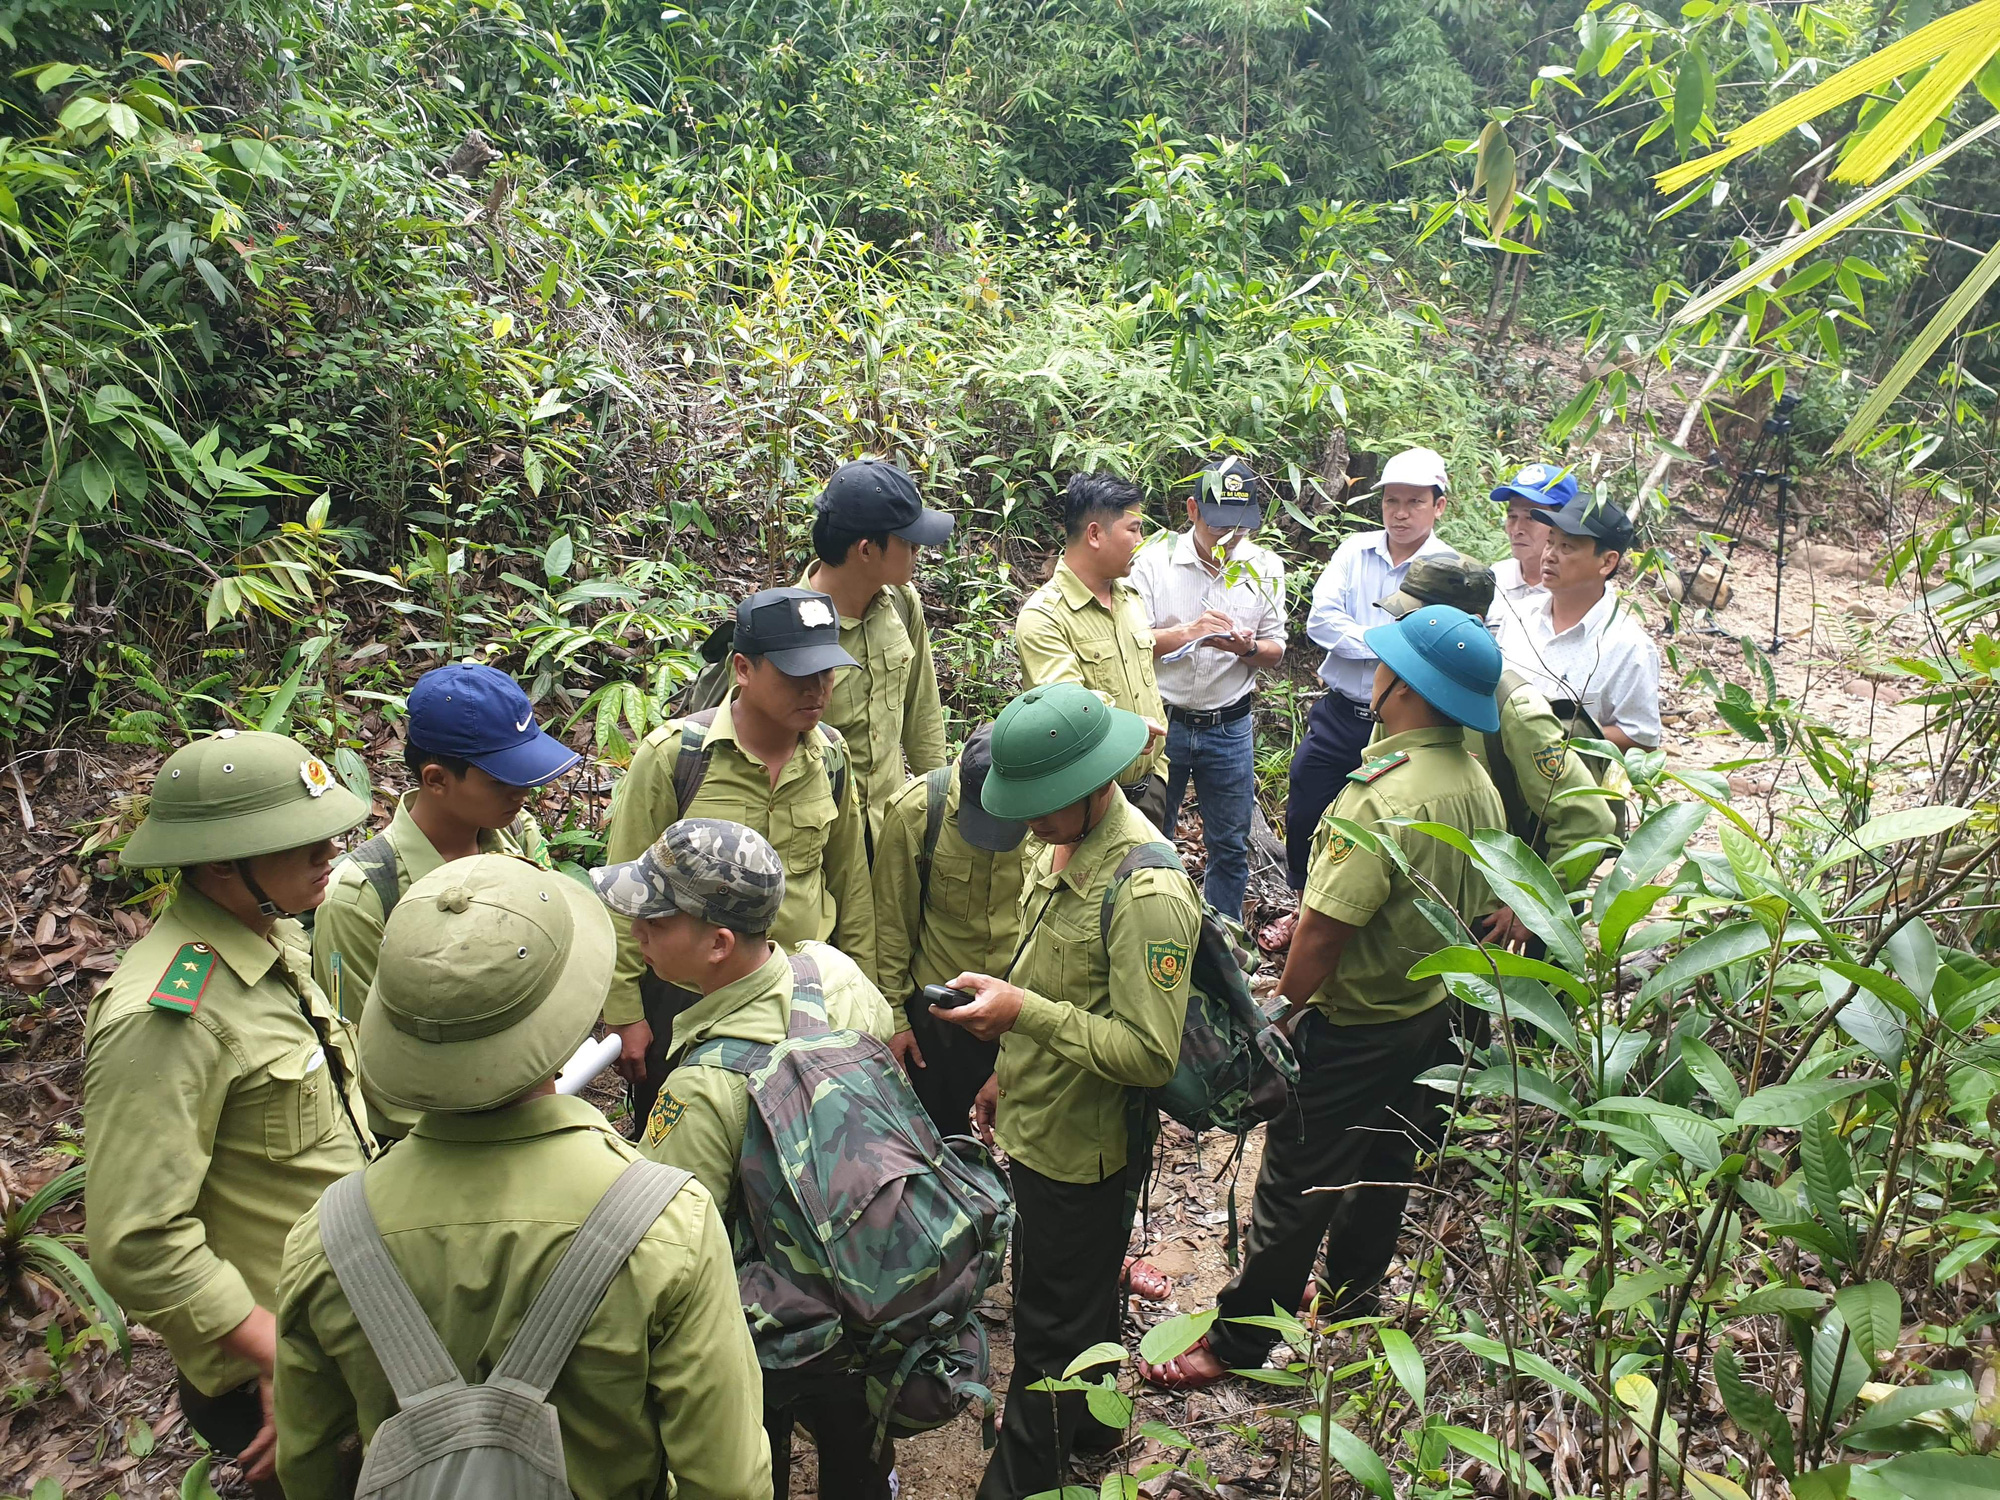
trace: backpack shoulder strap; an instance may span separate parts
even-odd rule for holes
[[[914,645],[923,619],[923,606],[916,587],[912,584],[905,584],[891,588],[892,604],[910,640]]]
[[[823,977],[816,959],[808,953],[788,954],[794,982],[787,1039],[823,1034],[831,1030],[825,1004]]]
[[[1123,858],[1104,894],[1100,909],[1100,940],[1108,949],[1112,916],[1118,891],[1127,879],[1138,870],[1154,868],[1183,869],[1174,847],[1162,841],[1153,841],[1134,846]]]
[[[925,827],[917,865],[920,885],[920,906],[926,904],[933,858],[941,833],[949,791],[951,765],[947,764],[933,769],[925,774],[926,791]]]
[[[690,1172],[639,1159],[628,1164],[580,1226],[538,1294],[487,1381],[488,1385],[508,1385],[539,1401],[545,1398],[611,1281],[670,1202],[693,1177]]]
[[[837,808],[843,799],[848,771],[848,757],[844,738],[838,730],[822,721],[815,730],[820,736],[823,757],[828,771],[834,800]]]
[[[718,708],[709,708],[680,720],[680,739],[671,773],[678,817],[685,817],[706,773],[711,751],[705,744],[707,732],[717,716]]]
[[[431,1322],[391,1259],[366,1201],[363,1168],[338,1179],[324,1194],[319,1204],[319,1230],[323,1251],[364,1335],[393,1388],[400,1407],[406,1410],[433,1392],[465,1386],[465,1382],[437,1336]]]
[[[397,854],[386,830],[372,836],[347,854],[346,859],[358,868],[369,886],[377,896],[385,923],[400,899]]]

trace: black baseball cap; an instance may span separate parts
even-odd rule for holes
[[[1536,508],[1532,518],[1571,535],[1592,537],[1608,548],[1622,553],[1629,550],[1634,538],[1634,528],[1626,512],[1614,502],[1596,499],[1590,492],[1580,492],[1558,509]]]
[[[1219,531],[1257,528],[1261,524],[1263,509],[1263,485],[1246,460],[1235,455],[1207,463],[1195,477],[1199,517],[1204,524]]]
[[[1027,830],[1025,822],[998,818],[984,809],[980,796],[992,761],[991,748],[993,725],[989,722],[980,726],[969,739],[959,759],[960,797],[957,819],[958,833],[973,847],[992,852],[1008,852],[1018,848]]]
[[[841,529],[864,535],[888,534],[898,536],[917,546],[940,546],[950,537],[956,523],[950,514],[924,508],[914,481],[901,469],[883,460],[861,459],[842,465],[832,476],[815,503],[817,511],[831,518]]]
[[[742,600],[737,607],[733,650],[740,654],[767,657],[784,675],[800,677],[839,667],[859,665],[839,643],[839,617],[831,598],[823,593],[795,587],[765,589]]]

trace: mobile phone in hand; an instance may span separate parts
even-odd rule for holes
[[[928,1004],[939,1009],[955,1009],[971,1003],[979,997],[973,991],[940,985],[925,985],[920,993]]]

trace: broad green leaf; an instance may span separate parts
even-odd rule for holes
[[[1658,1268],[1616,1279],[1600,1305],[1601,1311],[1611,1313],[1627,1310],[1659,1294],[1675,1281],[1673,1273]]]
[[[1736,1124],[1779,1129],[1794,1129],[1840,1100],[1871,1086],[1871,1079],[1818,1079],[1805,1082],[1768,1085],[1743,1100],[1734,1113]]]
[[[1685,155],[1704,114],[1713,83],[1704,53],[1698,41],[1691,39],[1685,49],[1675,79],[1672,102],[1672,123],[1677,149]]]
[[[1104,1384],[1092,1384],[1086,1388],[1085,1394],[1087,1407],[1094,1418],[1105,1426],[1122,1431],[1130,1422],[1134,1406],[1131,1398]]]
[[[335,749],[333,757],[334,769],[345,787],[365,803],[372,802],[372,786],[366,762],[355,750],[343,744]]]
[[[1491,980],[1470,976],[1456,976],[1449,982],[1452,993],[1461,1001],[1507,1022],[1525,1018],[1562,1044],[1572,1056],[1581,1057],[1584,1053],[1567,1011],[1542,983],[1522,976],[1505,976],[1496,989]]]
[[[1727,1412],[1740,1428],[1758,1441],[1782,1473],[1789,1476],[1794,1469],[1794,1447],[1789,1415],[1781,1410],[1767,1390],[1745,1378],[1734,1345],[1725,1340],[1718,1343],[1713,1365],[1717,1388]]]
[[[1083,1371],[1102,1365],[1122,1363],[1126,1356],[1125,1350],[1118,1343],[1105,1341],[1091,1346],[1075,1357],[1064,1370],[1062,1379],[1073,1378]]]
[[[1681,1476],[1691,1500],[1750,1500],[1749,1496],[1739,1485],[1724,1476],[1684,1467]]]
[[[1683,1035],[1680,1040],[1681,1057],[1697,1082],[1716,1104],[1726,1111],[1733,1112],[1741,1100],[1741,1093],[1730,1067],[1707,1042],[1698,1037]]]
[[[203,1455],[195,1461],[184,1476],[179,1489],[180,1500],[220,1500],[208,1479],[213,1455]]]
[[[1785,1286],[1769,1286],[1756,1290],[1738,1301],[1727,1315],[1732,1318],[1771,1314],[1798,1315],[1816,1312],[1827,1304],[1826,1294],[1808,1288]]]
[[[1868,1434],[1903,1425],[1915,1417],[1934,1411],[1963,1409],[1977,1404],[1977,1393],[1971,1386],[1927,1385],[1900,1388],[1874,1402],[1840,1437],[1840,1443],[1852,1446],[1867,1446],[1854,1441]]]
[[[1802,1167],[1810,1204],[1821,1219],[1829,1223],[1839,1222],[1845,1211],[1841,1196],[1854,1187],[1854,1174],[1847,1146],[1839,1137],[1823,1112],[1806,1119],[1802,1127],[1800,1144]]]
[[[1589,991],[1578,976],[1548,963],[1495,947],[1451,946],[1421,958],[1407,973],[1411,979],[1438,975],[1465,975],[1490,980],[1494,974],[1535,979],[1562,988],[1580,1002],[1587,1000]]]
[[[1105,1476],[1101,1483],[1098,1500],[1140,1500],[1140,1478],[1131,1474],[1112,1473]]]
[[[1210,1308],[1199,1312],[1171,1317],[1149,1329],[1140,1340],[1139,1355],[1148,1365],[1159,1365],[1175,1358],[1191,1349],[1208,1331],[1217,1317],[1216,1309]]]
[[[1793,1500],[1846,1500],[1849,1495],[1851,1466],[1842,1464],[1826,1467],[1791,1478],[1789,1486]]]
[[[1874,1470],[1874,1474],[1913,1500],[2000,1500],[2000,1458],[1933,1451],[1900,1455]]]
[[[1385,1327],[1378,1330],[1377,1335],[1392,1374],[1418,1408],[1422,1407],[1426,1398],[1427,1374],[1423,1359],[1408,1335],[1399,1329]]]
[[[1393,1481],[1385,1464],[1366,1442],[1338,1423],[1327,1425],[1323,1432],[1320,1414],[1316,1412],[1300,1416],[1296,1419],[1302,1432],[1321,1447],[1356,1482],[1380,1500],[1395,1500]]]
[[[1881,951],[1889,966],[1919,1002],[1930,1000],[1940,965],[1939,951],[1934,935],[1920,916],[1906,922],[1892,934]]]
[[[1487,1336],[1464,1332],[1444,1335],[1440,1342],[1457,1343],[1506,1370],[1541,1380],[1566,1392],[1593,1411],[1598,1409],[1597,1399],[1577,1380],[1561,1371],[1543,1357],[1523,1348],[1516,1348],[1510,1353],[1504,1344]]]
[[[1580,927],[1566,895],[1547,866],[1519,838],[1503,830],[1483,829],[1469,837],[1457,828],[1441,824],[1420,822],[1410,825],[1450,844],[1472,859],[1498,900],[1509,907],[1519,920],[1546,943],[1554,960],[1575,975],[1588,968]]]
[[[1622,953],[1629,931],[1647,918],[1662,897],[1668,893],[1669,887],[1649,884],[1621,891],[1611,902],[1599,922],[1599,943],[1608,954]]]
[[[1850,1337],[1839,1307],[1829,1309],[1813,1334],[1811,1352],[1807,1363],[1808,1431],[1819,1432],[1839,1423],[1871,1371],[1869,1361],[1855,1346],[1855,1341]]]
[[[564,532],[553,539],[546,550],[543,559],[544,573],[552,580],[565,578],[569,572],[574,560],[574,543],[570,533]]]
[[[1438,1429],[1453,1448],[1498,1470],[1515,1483],[1524,1485],[1535,1494],[1547,1497],[1551,1493],[1544,1477],[1515,1450],[1504,1447],[1488,1434],[1459,1426],[1445,1425]]]
[[[1682,856],[1688,841],[1707,819],[1708,809],[1700,803],[1676,802],[1667,804],[1645,818],[1631,834],[1624,849],[1593,895],[1593,913],[1601,925],[1611,904],[1621,893],[1652,882],[1669,864]]]
[[[1829,959],[1824,968],[1886,1002],[1908,1020],[1921,1019],[1923,1007],[1914,992],[1892,975],[1846,961]],[[1832,988],[1829,992],[1830,998],[1844,992],[1844,986]]]
[[[284,682],[269,700],[257,724],[259,731],[274,733],[283,733],[288,720],[290,707],[302,684],[307,668],[302,664]]]
[[[1576,1100],[1563,1086],[1537,1070],[1524,1066],[1516,1067],[1508,1062],[1490,1066],[1471,1076],[1466,1082],[1466,1090],[1475,1096],[1496,1097],[1515,1097],[1525,1102],[1550,1109],[1567,1118],[1574,1118],[1577,1112]]]
[[[1901,1300],[1896,1288],[1888,1281],[1877,1280],[1842,1288],[1834,1296],[1835,1307],[1852,1333],[1854,1346],[1873,1369],[1898,1348],[1901,1332]]]
[[[1973,816],[1970,810],[1953,806],[1933,805],[1882,814],[1870,819],[1851,834],[1839,837],[1827,854],[1813,867],[1812,876],[1816,878],[1827,870],[1867,852],[1907,840],[1931,837],[1957,826]]]
[[[1661,994],[1677,993],[1698,978],[1745,959],[1769,953],[1773,944],[1760,922],[1744,921],[1728,925],[1706,935],[1679,952],[1650,977],[1641,987],[1639,998],[1642,1002]]]

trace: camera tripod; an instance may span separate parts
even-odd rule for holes
[[[1770,649],[1774,654],[1782,648],[1780,630],[1784,576],[1787,558],[1786,533],[1791,505],[1791,451],[1792,415],[1800,398],[1794,391],[1780,398],[1735,478],[1710,531],[1729,537],[1718,574],[1706,580],[1698,568],[1687,599],[1703,608],[1706,628],[1713,634],[1727,635],[1731,633],[1715,623],[1714,616],[1734,554],[1752,517],[1757,513],[1759,492],[1765,485],[1775,486],[1775,591]],[[1698,597],[1705,592],[1707,604]]]

